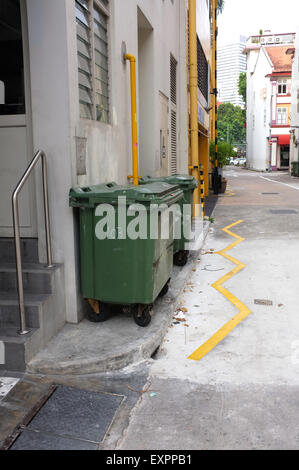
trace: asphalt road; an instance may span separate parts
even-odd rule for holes
[[[211,228],[204,247],[180,302],[181,310],[177,312],[160,350],[150,367],[146,389],[131,413],[130,423],[118,444],[117,449],[169,449],[299,449],[299,248],[299,180],[280,173],[263,174],[230,167],[226,172],[229,184],[227,195],[220,197],[214,214],[215,222]],[[235,267],[235,262],[217,253],[234,242],[238,242],[226,253],[239,262],[239,272],[227,278],[223,284],[224,295],[216,289],[214,283]],[[250,313],[234,327],[230,320],[237,317],[244,306]],[[190,358],[203,344],[208,345],[206,353],[196,360]],[[219,343],[217,333],[224,325],[228,326],[226,335]],[[224,233],[222,229],[237,222],[230,230],[240,238]]]

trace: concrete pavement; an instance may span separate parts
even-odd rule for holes
[[[49,356],[43,375],[37,373],[43,362],[37,363],[31,373],[23,376],[13,390],[0,403],[0,442],[13,426],[23,418],[32,403],[54,383],[86,391],[121,395],[123,399],[102,441],[97,444],[98,449],[115,450],[260,449],[299,449],[299,317],[298,313],[299,295],[297,287],[299,283],[298,257],[299,249],[299,181],[284,174],[262,174],[241,169],[230,168],[225,172],[230,185],[226,195],[220,196],[214,214],[215,222],[211,227],[200,257],[189,271],[192,277],[175,280],[182,281],[171,323],[164,338],[160,338],[161,347],[153,357],[142,362],[142,355],[135,355],[136,363],[120,371],[101,372],[96,370],[101,361],[92,354],[89,375],[65,375],[66,369],[57,367],[58,374],[54,376],[55,366],[53,357]],[[211,338],[238,313],[238,305],[231,302],[236,297],[252,312],[219,343],[198,361],[188,359],[190,355]],[[221,229],[235,222],[240,222],[230,230],[244,239],[226,253],[245,265],[242,270],[228,279],[223,285],[234,297],[223,295],[213,287],[216,281],[234,268],[236,264],[217,253],[236,240]],[[53,441],[38,443],[46,449]],[[58,448],[65,445],[59,440]]]
[[[118,449],[299,449],[299,317],[298,313],[299,293],[297,287],[299,283],[298,257],[299,251],[299,182],[286,175],[267,175],[240,169],[228,169],[226,173],[230,187],[228,194],[220,198],[215,213],[215,223],[206,241],[200,261],[180,301],[185,321],[174,324],[169,330],[156,361],[151,366],[148,379],[154,394],[146,394],[133,412],[130,424]],[[191,353],[211,337],[238,312],[237,308],[211,285],[232,269],[235,264],[215,253],[235,241],[221,229],[239,220],[244,220],[231,230],[245,239],[228,253],[247,266],[223,285],[251,310],[251,314],[220,343],[198,362],[188,359]],[[257,304],[255,301],[267,301],[271,305]]]

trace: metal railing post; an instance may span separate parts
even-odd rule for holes
[[[18,296],[20,315],[20,326],[19,335],[26,335],[29,331],[26,326],[24,294],[22,271],[21,241],[20,232],[19,210],[18,205],[18,197],[20,192],[40,158],[42,161],[43,187],[43,195],[45,219],[46,245],[47,247],[47,267],[50,268],[54,266],[52,260],[51,238],[50,229],[49,207],[48,194],[47,167],[45,152],[39,150],[36,154],[22,177],[13,193],[12,198],[13,220],[15,245],[17,282]]]

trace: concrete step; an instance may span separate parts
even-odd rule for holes
[[[0,328],[15,328],[19,327],[20,321],[18,297],[16,293],[2,293],[0,295]],[[39,328],[43,321],[42,316],[44,312],[43,306],[51,294],[25,294],[25,307],[26,325],[30,328]]]
[[[22,260],[23,262],[34,263],[38,263],[39,260],[38,255],[38,239],[32,238],[21,239],[21,244]],[[0,258],[1,262],[15,262],[15,253],[14,238],[0,238]]]
[[[13,371],[25,371],[28,363],[60,330],[65,325],[65,298],[63,286],[64,280],[63,265],[58,264],[49,269],[38,263],[24,263],[23,271],[26,324],[30,331],[28,334],[22,336],[18,335],[19,327],[19,310],[16,283],[16,269],[14,263],[0,263],[0,370]]]
[[[29,333],[25,335],[19,335],[18,332],[19,328],[0,328],[0,348],[1,352],[0,357],[0,370],[17,371],[24,371],[24,364],[34,356],[39,349],[39,329],[31,329]]]
[[[47,268],[44,264],[36,263],[23,263],[22,267],[24,292],[35,294],[50,294],[52,291],[52,277],[57,267],[51,268]],[[1,297],[1,292],[7,293],[9,292],[17,292],[17,282],[16,267],[14,263],[10,263],[0,262],[0,299]]]

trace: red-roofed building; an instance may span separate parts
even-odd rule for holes
[[[248,41],[244,52],[247,56],[247,159],[249,167],[258,170],[283,170],[289,168],[290,138],[290,119],[291,97],[292,63],[292,55],[285,53],[294,45],[295,33],[289,34],[252,36]]]

